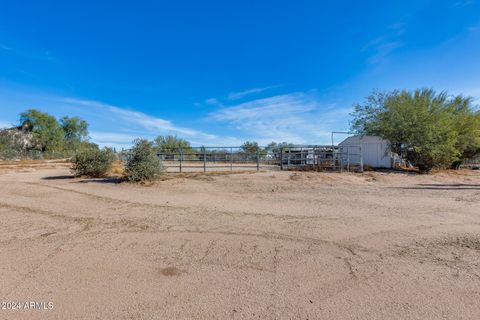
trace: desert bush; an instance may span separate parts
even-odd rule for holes
[[[16,150],[9,148],[4,148],[0,149],[0,160],[11,160],[19,158],[19,154]]]
[[[135,144],[126,157],[126,161],[124,177],[127,181],[134,182],[144,181],[153,179],[159,175],[164,169],[161,161],[156,154],[152,143],[145,139],[135,140]]]
[[[105,148],[101,150],[97,147],[93,147],[83,149],[79,151],[73,156],[72,160],[73,166],[72,170],[75,175],[78,176],[101,177],[106,175],[106,174],[110,169],[114,160],[115,160],[115,156],[112,150],[108,148]]]

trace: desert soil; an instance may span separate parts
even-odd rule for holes
[[[162,181],[147,185],[130,185],[111,179],[95,180],[72,178],[66,165],[52,164],[46,166],[0,167],[0,299],[4,302],[53,302],[52,310],[0,310],[0,319],[366,319],[480,319],[480,174],[476,171],[425,175],[371,172],[366,174],[295,172],[268,172],[219,175],[169,176]]]

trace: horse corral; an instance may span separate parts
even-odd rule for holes
[[[186,149],[178,149],[174,151],[160,152],[156,155],[162,160],[167,172],[181,172],[239,170],[271,170],[310,169],[320,171],[350,171],[363,172],[361,145],[344,147],[328,145],[294,145],[273,150],[268,150],[260,147],[253,151],[245,150],[240,147],[197,147]]]

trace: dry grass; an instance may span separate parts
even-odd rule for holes
[[[123,161],[119,160],[115,160],[117,161],[114,161],[110,170],[108,174],[113,177],[118,177],[123,176],[124,171],[125,169]]]

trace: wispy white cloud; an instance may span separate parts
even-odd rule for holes
[[[188,140],[195,145],[206,145],[208,146],[229,143],[238,143],[239,141],[233,137],[223,137],[190,128],[183,127],[175,125],[172,121],[156,117],[137,111],[127,109],[95,101],[74,99],[66,97],[63,101],[70,104],[74,104],[91,107],[98,108],[108,112],[108,116],[114,118],[124,129],[128,129],[129,134],[110,133],[96,132],[91,138],[96,141],[129,144],[133,139],[141,137],[148,138],[152,138],[159,135],[177,135]]]
[[[375,38],[369,41],[362,49],[362,51],[371,53],[367,60],[368,63],[373,64],[378,64],[384,62],[388,56],[392,53],[397,49],[402,47],[406,44],[401,39],[402,35],[406,32],[406,26],[404,22],[397,22],[388,26],[386,33]]]
[[[10,122],[0,120],[0,129],[9,128],[13,126],[13,124],[9,123]]]
[[[13,51],[13,48],[10,47],[4,44],[0,43],[0,50],[9,52]]]
[[[292,93],[239,102],[226,99],[218,101],[217,105],[212,105],[210,114],[204,116],[198,123],[203,123],[203,127],[180,125],[175,121],[158,117],[139,111],[97,101],[55,96],[41,93],[26,93],[22,91],[5,93],[0,89],[0,104],[3,120],[13,119],[22,111],[28,108],[37,108],[58,117],[66,115],[81,117],[89,123],[91,141],[103,146],[115,147],[118,149],[130,147],[133,140],[139,138],[152,139],[159,135],[173,134],[186,139],[196,146],[237,146],[248,140],[255,140],[262,144],[266,144],[272,141],[287,141],[297,143],[321,144],[330,142],[330,131],[343,131],[348,124],[349,108],[343,109],[327,103],[321,103],[316,91]],[[6,126],[10,127],[10,123],[2,121]],[[9,106],[8,113],[2,111]]]
[[[34,60],[40,60],[52,62],[56,60],[51,51],[47,50],[31,52],[29,52],[15,48],[5,44],[1,43],[0,44],[0,52],[3,52],[12,55]]]
[[[206,100],[205,99],[205,103],[209,105],[219,105],[220,103],[221,102],[217,99],[215,98],[210,98]]]
[[[105,142],[125,143],[126,141],[130,142],[138,138],[138,137],[134,135],[115,132],[100,132],[94,131],[90,133],[90,137],[96,141]]]
[[[469,6],[475,3],[473,0],[464,0],[460,1],[454,2],[452,6],[455,7],[464,7]]]
[[[475,101],[476,103],[480,103],[480,86],[479,86],[477,87],[476,87],[468,89],[464,89],[462,93],[463,94],[467,96],[468,96],[472,97]]]
[[[250,95],[263,92],[273,88],[275,88],[278,86],[268,86],[264,87],[259,87],[246,90],[238,92],[232,92],[226,97],[230,100],[234,100],[243,98]]]
[[[215,136],[211,135],[192,129],[175,126],[171,121],[151,116],[141,112],[126,109],[111,105],[105,104],[100,102],[87,100],[80,100],[68,98],[63,100],[66,102],[81,104],[81,105],[97,107],[107,109],[111,114],[121,118],[125,121],[131,123],[136,124],[151,132],[159,133],[178,134],[186,136],[202,136],[206,138],[214,138]]]
[[[467,31],[471,33],[476,33],[480,32],[480,24],[475,24],[477,25],[472,25],[466,28]]]
[[[122,148],[126,149],[130,147],[133,141],[139,137],[134,135],[115,132],[100,132],[94,131],[90,133],[90,137],[92,141],[102,146],[107,146],[116,148],[120,150]]]
[[[211,120],[226,123],[243,134],[263,144],[273,141],[286,141],[294,143],[309,143],[316,144],[327,143],[331,131],[343,129],[342,125],[346,124],[346,117],[352,108],[341,109],[331,105],[321,105],[314,94],[298,92],[254,100],[235,105],[223,107],[209,115]]]
[[[406,31],[406,25],[404,22],[400,21],[387,26],[389,31],[390,29],[394,36],[399,36],[403,35]]]
[[[386,42],[381,43],[375,47],[375,53],[368,58],[368,62],[371,64],[377,64],[382,62],[395,50],[405,45],[401,42],[397,41],[389,41],[391,42],[386,41]]]

